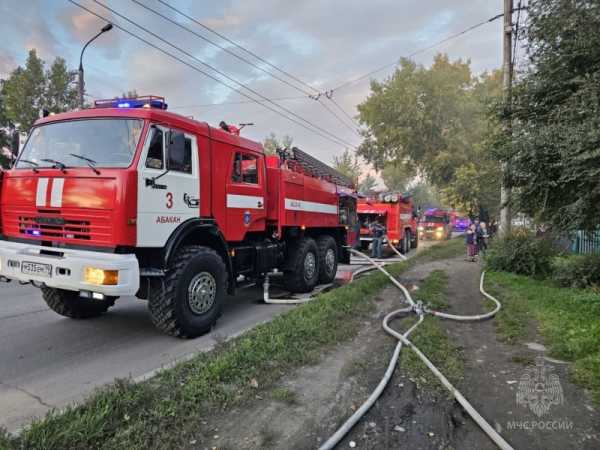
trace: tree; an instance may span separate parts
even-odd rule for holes
[[[6,114],[4,103],[3,92],[4,80],[0,80],[0,167],[8,167],[9,160],[4,153],[3,149],[9,148],[10,142],[8,130],[9,124]]]
[[[271,132],[269,136],[264,139],[263,146],[264,150],[267,155],[275,155],[277,148],[291,148],[293,139],[290,135],[284,135],[280,141],[277,137],[275,133]]]
[[[358,185],[358,181],[361,173],[361,168],[356,155],[352,153],[348,148],[339,156],[334,156],[333,161],[333,167],[338,171],[350,179],[356,187]]]
[[[3,91],[7,118],[18,126],[21,131],[28,131],[39,116],[39,112],[44,104],[46,81],[44,70],[44,62],[37,56],[36,52],[33,48],[29,53],[26,63],[25,68],[19,67],[13,71],[9,77],[5,82]]]
[[[506,183],[513,188],[513,196],[517,209],[541,220],[549,222],[561,229],[596,229],[600,223],[600,190],[598,181],[600,176],[600,62],[600,4],[596,1],[531,0],[529,4],[527,26],[524,33],[528,62],[528,68],[514,87],[510,111],[501,118],[512,122],[512,138],[506,134],[499,134],[497,149],[502,158],[510,164]]]
[[[46,74],[47,82],[47,86],[44,98],[45,99],[44,106],[49,112],[59,113],[74,109],[77,107],[78,92],[75,83],[77,75],[77,71],[69,71],[63,58],[57,57],[54,61],[50,69]]]
[[[358,184],[358,191],[363,194],[368,194],[374,192],[377,182],[376,178],[370,174],[367,174]]]
[[[436,188],[430,185],[429,183],[422,181],[413,186],[410,190],[410,194],[412,199],[413,204],[415,207],[419,207],[423,210],[427,208],[432,208],[441,206],[442,202],[439,193]]]
[[[406,189],[409,182],[414,176],[413,172],[410,169],[407,164],[399,163],[389,163],[382,169],[381,176],[387,189],[391,191],[404,192]]]
[[[429,69],[405,59],[401,60],[399,67],[391,77],[382,82],[372,81],[370,96],[358,107],[361,123],[365,125],[364,140],[359,149],[359,154],[378,169],[383,168],[390,184],[397,182],[389,178],[392,169],[384,169],[392,164],[419,173],[424,179],[446,193],[446,197],[458,203],[473,202],[484,208],[494,207],[480,202],[497,201],[477,190],[459,192],[454,190],[456,178],[466,171],[460,167],[475,165],[475,173],[499,172],[499,164],[494,160],[488,144],[489,136],[495,132],[498,122],[490,119],[489,107],[501,93],[501,79],[498,72],[487,73],[477,78],[471,74],[469,62],[460,60],[452,62],[447,56],[438,54]],[[499,189],[499,176],[489,176],[489,184],[497,183],[490,188]]]

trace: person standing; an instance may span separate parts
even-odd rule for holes
[[[383,237],[384,237],[386,230],[384,226],[379,222],[379,219],[376,219],[371,225],[371,232],[373,239],[372,244],[372,248],[371,257],[379,259],[382,258]]]
[[[480,222],[480,224],[476,234],[477,238],[477,245],[478,249],[484,256],[487,249],[487,240],[489,236],[486,224],[485,222]]]
[[[468,259],[474,262],[478,252],[477,249],[477,227],[473,222],[469,227],[466,232],[466,237],[467,253]]]

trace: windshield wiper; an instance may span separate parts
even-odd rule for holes
[[[96,167],[97,162],[92,159],[79,155],[71,153],[68,155],[78,158],[87,162],[88,167],[89,167],[93,170],[95,174],[100,175],[101,173]]]
[[[32,169],[34,173],[38,173],[40,171],[36,168],[40,165],[39,164],[33,161],[28,160],[24,159],[20,159],[19,162],[22,162],[27,163],[33,166],[33,169]]]
[[[40,161],[52,163],[54,166],[52,167],[58,167],[61,171],[66,172],[67,166],[63,163],[59,161],[52,159],[43,159]]]

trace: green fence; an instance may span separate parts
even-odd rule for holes
[[[574,253],[581,254],[600,254],[600,231],[589,232],[583,231],[577,231],[574,236],[572,240],[572,244],[571,249]]]

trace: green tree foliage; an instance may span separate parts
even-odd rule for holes
[[[469,62],[460,60],[452,62],[447,56],[438,54],[429,69],[403,58],[395,73],[388,79],[382,82],[372,81],[370,96],[358,107],[361,123],[366,126],[363,143],[358,152],[377,169],[401,162],[421,174],[429,183],[443,190],[444,196],[453,203],[449,206],[464,208],[471,204],[476,204],[478,208],[495,208],[499,198],[487,195],[488,191],[499,191],[499,165],[489,152],[488,137],[497,126],[488,113],[490,104],[501,94],[501,79],[499,73],[487,73],[477,78],[471,74]],[[478,182],[473,182],[475,188],[454,190],[455,182],[473,170],[484,181],[485,193],[478,189]]]
[[[3,91],[5,100],[6,114],[9,120],[18,125],[20,130],[29,130],[35,121],[39,116],[39,112],[44,104],[46,81],[44,70],[44,63],[37,55],[35,50],[30,50],[26,63],[25,68],[19,67],[13,71],[9,77],[5,82]]]
[[[423,209],[427,208],[438,207],[442,205],[441,197],[437,189],[433,186],[426,182],[420,182],[415,185],[409,190],[413,203],[416,207],[420,207]]]
[[[6,147],[7,149],[10,145],[10,139],[8,129],[9,122],[6,116],[6,113],[4,105],[3,90],[4,80],[0,80],[0,168],[7,167],[9,161],[7,157],[3,154],[2,149]]]
[[[357,156],[347,148],[342,154],[338,156],[334,156],[333,161],[333,167],[338,171],[353,181],[354,185],[357,186],[359,178],[361,173],[361,168]]]
[[[40,111],[44,108],[51,112],[63,112],[76,107],[77,89],[74,84],[76,73],[68,70],[64,59],[60,58],[55,59],[49,70],[44,70],[45,62],[38,57],[35,50],[30,50],[25,66],[16,68],[4,83],[2,89],[2,95],[4,103],[6,118],[18,127],[20,131],[28,131],[39,117]]]
[[[358,191],[363,194],[367,194],[372,193],[376,190],[375,189],[377,182],[376,178],[370,174],[367,174],[358,184]]]
[[[381,172],[381,176],[387,189],[391,191],[404,192],[406,189],[408,184],[414,176],[413,172],[407,164],[401,163],[388,163]]]
[[[69,71],[63,58],[57,57],[54,61],[50,69],[46,74],[47,82],[46,91],[44,96],[45,100],[44,106],[48,111],[56,113],[64,112],[73,109],[77,107],[77,98],[78,94],[76,84],[77,71]]]
[[[263,146],[264,150],[267,155],[275,155],[277,148],[291,148],[293,142],[293,138],[288,135],[284,135],[280,140],[273,131],[269,136],[264,139]]]
[[[508,119],[512,121],[512,141],[504,134],[499,146],[502,156],[509,161],[510,171],[506,181],[514,187],[517,207],[528,214],[550,222],[563,229],[577,228],[594,229],[600,222],[600,97],[600,3],[592,0],[565,1],[561,0],[532,0],[529,4],[529,20],[524,34],[529,64],[529,68],[514,88],[511,113]]]

